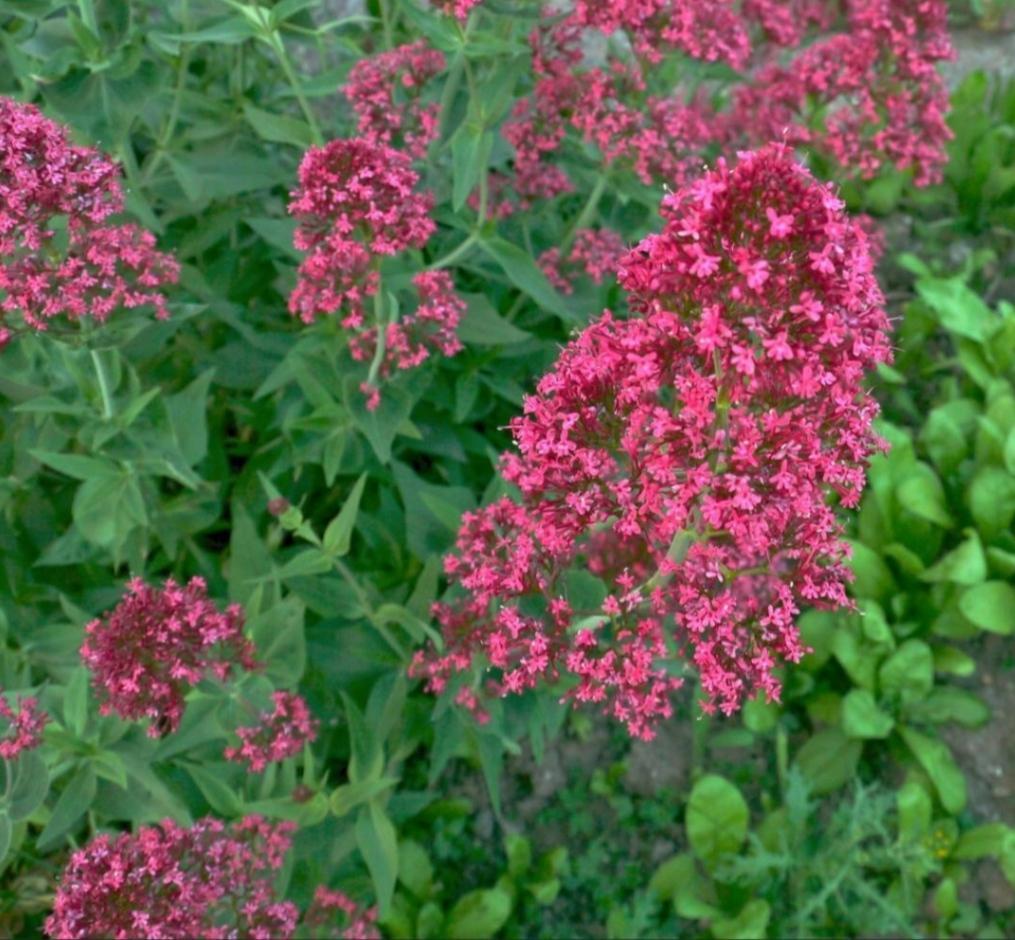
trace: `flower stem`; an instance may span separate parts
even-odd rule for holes
[[[472,248],[474,244],[478,241],[480,236],[478,231],[472,231],[465,240],[445,255],[427,266],[429,270],[434,270],[450,266],[452,264]]]
[[[270,43],[274,50],[287,80],[295,96],[303,114],[309,126],[314,143],[318,146],[324,145],[324,138],[320,127],[307,99],[302,85],[293,68],[280,35],[276,32],[271,34]]]
[[[369,385],[374,386],[385,356],[387,325],[384,308],[384,300],[382,286],[379,280],[375,295],[374,308],[377,335],[375,351],[366,381]]]
[[[579,230],[587,226],[594,214],[602,197],[605,192],[608,180],[606,175],[601,175],[597,180],[583,208],[569,228],[560,246],[560,257],[565,258]]]

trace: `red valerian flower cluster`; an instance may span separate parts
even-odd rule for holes
[[[651,737],[655,721],[671,713],[670,694],[680,683],[673,661],[689,660],[698,671],[708,710],[735,711],[748,695],[779,696],[778,665],[805,654],[794,621],[800,605],[846,606],[846,545],[829,496],[848,508],[857,505],[865,479],[865,461],[879,444],[870,427],[878,407],[861,385],[866,370],[890,359],[887,322],[866,236],[829,188],[816,182],[783,145],[773,145],[724,164],[663,200],[664,229],[629,252],[620,268],[634,317],[620,322],[607,312],[568,345],[511,427],[519,452],[505,456],[502,474],[522,492],[520,504],[507,498],[465,516],[454,553],[444,565],[460,596],[436,607],[446,651],[418,653],[412,668],[436,692],[474,665],[496,669],[483,692],[505,695],[564,678],[569,698],[599,703],[638,737]],[[567,573],[583,567],[601,574],[608,594],[601,603],[577,592]]]
[[[0,718],[6,719],[8,726],[0,740],[0,758],[10,761],[16,759],[21,752],[39,747],[48,716],[39,709],[38,701],[33,697],[19,697],[15,706],[11,705],[3,695],[0,688]]]
[[[609,229],[583,229],[576,232],[573,244],[562,260],[560,248],[551,248],[541,254],[538,260],[539,265],[553,286],[565,295],[573,293],[573,279],[580,272],[584,272],[595,284],[601,284],[605,278],[615,276],[620,260],[626,251],[623,241],[617,233]]]
[[[223,754],[228,760],[246,764],[251,773],[261,773],[271,763],[284,760],[301,752],[305,744],[317,739],[317,722],[311,715],[304,699],[297,694],[277,690],[273,695],[274,707],[272,711],[261,714],[257,725],[238,727],[235,732],[241,741],[240,747],[228,747]]]
[[[109,219],[124,208],[118,167],[99,151],[72,145],[64,128],[45,117],[36,107],[0,97],[0,347],[12,336],[4,321],[18,315],[27,327],[41,332],[60,314],[75,320],[88,317],[103,322],[116,310],[151,304],[159,317],[169,316],[162,290],[177,279],[178,265],[171,257],[156,250],[153,235],[131,224],[115,225]]]
[[[184,587],[168,579],[162,588],[155,588],[136,578],[129,583],[127,593],[113,611],[85,626],[86,638],[81,648],[82,659],[91,672],[102,715],[114,713],[127,720],[153,719],[147,733],[154,738],[177,729],[183,713],[185,692],[209,674],[223,682],[235,668],[257,669],[253,646],[243,635],[244,619],[242,608],[234,604],[221,613],[207,597],[205,581],[196,576]]]
[[[604,166],[625,165],[647,183],[680,185],[698,172],[702,156],[712,148],[756,147],[775,140],[807,146],[832,158],[844,169],[870,178],[884,165],[912,168],[917,185],[938,181],[945,158],[947,93],[935,63],[951,57],[944,0],[796,0],[792,4],[770,0],[682,0],[679,4],[664,0],[580,0],[568,14],[549,17],[531,36],[535,84],[531,98],[519,101],[503,132],[516,151],[513,184],[522,204],[572,191],[572,181],[552,157],[568,144],[569,131],[598,149]],[[667,89],[662,96],[649,92],[650,66],[673,49],[698,60],[724,62],[742,72],[732,89],[729,110],[716,110],[716,98]],[[589,28],[610,35],[620,29],[628,38],[634,57],[613,49],[602,63],[589,64],[584,39]]]
[[[445,55],[422,40],[369,56],[356,63],[351,70],[343,91],[358,116],[358,137],[371,143],[400,147],[414,159],[421,159],[438,131],[439,104],[422,105],[418,100],[424,84],[445,69]]]
[[[315,892],[313,901],[304,920],[304,926],[311,929],[313,936],[336,937],[346,940],[379,940],[380,934],[376,926],[378,913],[376,908],[362,909],[350,898],[342,892],[319,886]],[[336,912],[341,923],[335,926]]]
[[[365,301],[379,292],[381,258],[424,246],[435,230],[432,195],[413,192],[419,179],[406,154],[371,140],[336,140],[321,148],[312,148],[304,158],[299,171],[301,188],[294,194],[289,209],[299,222],[295,237],[296,247],[310,253],[299,268],[299,280],[289,299],[290,312],[311,324],[318,316],[343,313],[342,326],[352,333],[348,348],[356,361],[373,360],[383,339],[383,355],[370,376],[387,376],[392,369],[414,369],[434,351],[452,357],[462,348],[455,331],[466,305],[455,293],[451,276],[443,271],[424,271],[412,279],[419,299],[415,311],[396,322],[368,320]],[[379,390],[366,382],[362,387],[371,410],[379,404]]]
[[[293,822],[269,823],[257,816],[249,816],[229,827],[208,817],[185,829],[168,819],[158,825],[143,827],[135,834],[99,835],[72,855],[59,883],[52,914],[46,919],[45,932],[53,938],[225,938],[244,937],[268,939],[293,936],[299,912],[293,903],[277,901],[272,881],[290,847]]]

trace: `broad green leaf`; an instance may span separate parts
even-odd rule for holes
[[[80,764],[63,790],[53,809],[52,815],[39,837],[37,844],[41,851],[48,851],[58,845],[60,841],[76,824],[91,806],[95,796],[97,783],[95,773],[92,767],[86,764]]]
[[[760,937],[765,937],[771,913],[769,903],[762,899],[756,898],[748,901],[738,914],[731,918],[723,917],[715,918],[711,924],[712,935],[719,940],[755,940]]]
[[[483,239],[480,243],[493,260],[497,262],[514,285],[529,296],[542,308],[555,314],[568,324],[574,324],[577,318],[571,313],[560,296],[550,284],[545,275],[526,252],[516,245],[497,236]]]
[[[964,727],[973,728],[980,727],[990,720],[991,713],[985,704],[971,692],[952,686],[938,686],[931,690],[926,698],[908,707],[907,714],[911,719],[936,724],[954,722]]]
[[[512,909],[512,899],[505,891],[495,888],[472,891],[460,898],[448,915],[446,925],[446,936],[452,940],[485,940],[494,936],[504,925],[507,921]]]
[[[917,463],[912,466],[908,474],[898,485],[896,495],[900,505],[913,514],[948,529],[955,523],[948,511],[944,489],[936,473],[927,464]]]
[[[196,784],[214,812],[229,819],[237,817],[243,813],[243,804],[240,798],[225,782],[221,774],[203,766],[192,764],[185,764],[187,771]]]
[[[527,873],[532,863],[532,848],[530,840],[524,836],[516,833],[509,833],[505,838],[505,849],[508,861],[508,875],[517,882]]]
[[[983,341],[993,330],[999,321],[995,314],[987,307],[978,294],[957,278],[944,279],[938,278],[922,278],[917,280],[916,288],[922,298],[938,316],[942,326],[953,333],[977,341]]]
[[[90,675],[87,669],[79,665],[72,673],[64,690],[63,711],[64,722],[66,726],[76,737],[81,738],[85,730],[88,717],[88,703],[89,681]]]
[[[335,789],[330,798],[330,810],[336,817],[341,817],[362,804],[385,792],[400,781],[397,777],[382,776],[342,785]]]
[[[844,733],[850,738],[863,739],[878,739],[887,737],[894,725],[892,717],[879,708],[872,694],[867,689],[853,689],[843,699],[841,709],[841,722]]]
[[[349,780],[355,784],[380,778],[384,765],[383,742],[378,740],[368,727],[360,710],[348,695],[342,693],[349,730],[350,746],[351,754],[347,770]]]
[[[467,303],[467,309],[458,326],[457,331],[459,338],[468,345],[477,346],[491,346],[516,344],[533,338],[532,335],[519,328],[498,313],[485,295],[477,294],[461,294]]]
[[[264,663],[266,676],[282,687],[295,686],[303,676],[306,663],[306,644],[304,628],[304,607],[298,599],[289,596],[285,600],[252,619],[249,625],[249,633],[255,645],[257,658]]]
[[[361,499],[368,474],[363,473],[357,480],[342,506],[341,510],[329,524],[324,534],[323,544],[326,552],[335,557],[341,557],[348,553]]]
[[[451,139],[452,169],[452,207],[457,213],[464,205],[469,195],[478,185],[482,175],[487,172],[494,135],[469,121],[465,121],[459,127]]]
[[[890,570],[878,553],[863,543],[855,540],[847,540],[851,551],[850,565],[856,576],[851,590],[855,597],[883,600],[892,594],[895,589],[895,582]]]
[[[181,454],[191,467],[196,465],[206,456],[208,448],[207,405],[210,387],[215,371],[214,367],[205,371],[178,393],[163,398],[171,427]]]
[[[303,149],[310,147],[314,142],[313,134],[306,121],[292,117],[275,114],[257,107],[248,102],[244,102],[243,107],[244,116],[257,135],[267,141],[286,144]]]
[[[980,825],[963,833],[952,853],[952,857],[958,860],[970,860],[988,857],[998,858],[1010,846],[1015,848],[1015,829],[1000,822]]]
[[[746,803],[736,786],[724,778],[716,775],[706,775],[699,780],[692,789],[686,809],[685,826],[689,843],[697,856],[710,868],[715,866],[724,855],[736,852],[746,837],[749,815]]]
[[[944,743],[905,726],[900,726],[898,730],[920,765],[931,779],[943,807],[950,813],[957,815],[966,806],[966,783],[961,771],[955,763],[950,751]]]
[[[355,826],[357,844],[369,870],[374,886],[381,920],[385,917],[390,907],[398,872],[399,858],[397,834],[394,826],[377,801],[372,801],[360,809]]]
[[[977,472],[967,491],[967,503],[977,528],[985,540],[992,541],[1010,528],[1015,517],[1015,477],[1005,470],[998,467],[983,467]]]
[[[909,780],[897,791],[896,798],[900,836],[905,839],[915,841],[923,839],[930,827],[933,817],[933,803],[926,789],[915,781]]]
[[[987,574],[986,561],[980,540],[976,532],[970,529],[966,531],[966,538],[959,546],[946,554],[920,576],[922,581],[935,582],[946,581],[966,585],[974,585],[983,581]]]
[[[796,757],[796,764],[809,784],[812,792],[818,795],[832,792],[853,778],[862,750],[861,741],[848,739],[839,728],[827,728],[810,737],[800,749]]]
[[[958,603],[959,609],[965,618],[981,629],[995,634],[1008,635],[1015,633],[1015,587],[1005,581],[987,581],[966,589],[961,596]]]
[[[419,899],[425,899],[430,893],[433,881],[433,866],[425,849],[418,843],[409,839],[399,841],[399,856],[398,879]]]
[[[888,696],[895,696],[904,703],[914,702],[925,697],[933,685],[933,655],[929,646],[921,640],[909,639],[902,643],[879,667],[879,680],[881,691]]]
[[[7,810],[12,821],[17,822],[30,816],[45,799],[49,788],[49,774],[45,763],[35,750],[22,752],[15,761],[7,763],[7,773],[13,773],[14,777],[9,792]]]
[[[70,454],[60,454],[37,450],[29,450],[30,455],[42,463],[66,475],[82,481],[118,478],[122,473],[122,467],[109,459]]]

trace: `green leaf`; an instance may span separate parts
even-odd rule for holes
[[[36,751],[25,751],[16,760],[7,764],[7,772],[14,775],[8,798],[7,811],[12,821],[17,822],[30,816],[44,800],[49,790],[49,774],[45,763]]]
[[[906,713],[914,720],[938,724],[953,722],[967,728],[977,728],[989,721],[991,714],[986,705],[972,693],[950,685],[933,688],[925,699],[909,707]]]
[[[12,842],[13,832],[13,824],[6,812],[0,810],[0,866],[5,861]]]
[[[482,240],[480,244],[493,260],[497,262],[514,285],[529,296],[542,308],[555,314],[568,324],[573,324],[578,320],[569,310],[560,296],[552,287],[544,274],[525,250],[500,237],[494,236]]]
[[[712,935],[720,940],[752,940],[765,936],[771,913],[770,905],[765,900],[756,898],[747,902],[738,914],[732,918],[719,917],[712,921],[711,927]]]
[[[899,789],[896,795],[900,836],[904,839],[912,841],[922,840],[930,828],[933,817],[933,806],[931,798],[926,789],[917,782],[909,780]]]
[[[347,770],[348,777],[351,782],[356,783],[380,778],[384,766],[383,743],[369,729],[361,712],[351,698],[343,692],[342,696],[349,728],[350,748],[351,754]]]
[[[921,766],[930,778],[937,792],[942,805],[949,813],[956,815],[962,811],[966,802],[966,784],[961,771],[956,765],[949,749],[944,743],[905,726],[899,726],[899,733]]]
[[[512,909],[512,899],[506,892],[498,888],[472,891],[460,898],[448,915],[446,925],[446,936],[451,940],[485,940],[494,936],[504,925],[507,921]]]
[[[894,726],[893,718],[879,708],[871,692],[865,689],[853,689],[843,699],[841,707],[841,722],[844,733],[850,738],[861,739],[881,739],[887,737]]]
[[[1015,477],[999,467],[983,467],[977,472],[967,491],[967,500],[972,517],[981,535],[988,541],[992,541],[1009,529],[1015,516]]]
[[[505,848],[508,861],[508,875],[517,882],[530,868],[532,861],[532,849],[530,840],[524,836],[516,833],[509,833],[505,838]]]
[[[425,899],[430,893],[433,881],[433,866],[425,849],[418,843],[409,839],[399,841],[399,857],[398,878],[419,900]]]
[[[37,844],[40,851],[48,851],[58,845],[61,839],[72,829],[91,806],[95,797],[97,785],[96,775],[92,767],[86,764],[79,764],[77,769],[59,797],[49,820],[39,837]]]
[[[84,733],[88,717],[89,672],[84,666],[79,666],[73,671],[64,691],[63,710],[64,724],[79,740]]]
[[[387,776],[381,776],[339,786],[332,793],[329,804],[330,811],[337,817],[341,817],[347,814],[360,805],[380,795],[398,783],[400,778]]]
[[[926,696],[933,686],[933,655],[929,646],[921,640],[909,639],[900,645],[898,649],[881,664],[879,671],[879,681],[882,692],[890,696],[894,696],[904,703],[916,702]]]
[[[464,206],[469,195],[478,185],[481,175],[487,171],[493,140],[493,134],[465,120],[451,138],[452,170],[453,187],[452,192],[452,208],[457,212]]]
[[[416,398],[402,387],[390,383],[385,386],[382,393],[379,406],[373,411],[368,411],[365,406],[365,399],[359,388],[359,382],[354,382],[347,388],[346,402],[355,423],[366,437],[379,460],[385,464],[391,460],[393,440],[401,431],[415,404]]]
[[[1003,823],[997,822],[980,825],[962,834],[952,853],[952,858],[959,860],[971,860],[989,857],[999,858],[1009,847],[1015,847],[1015,829]]]
[[[934,664],[935,672],[943,674],[949,674],[967,678],[976,672],[976,663],[974,659],[961,650],[953,646],[946,646],[936,645],[933,650],[934,654]]]
[[[186,769],[214,812],[229,819],[235,818],[244,812],[243,804],[240,798],[223,780],[221,773],[216,773],[212,769],[192,764],[186,764]]]
[[[965,590],[959,599],[958,606],[963,616],[980,629],[996,634],[1009,635],[1015,633],[1015,587],[1006,582],[994,580],[978,584]]]
[[[979,537],[974,530],[967,529],[965,540],[956,548],[945,555],[920,576],[921,580],[931,582],[939,582],[946,581],[966,585],[974,585],[983,581],[987,574],[986,560]]]
[[[917,463],[910,468],[909,475],[898,484],[896,495],[900,505],[913,514],[945,528],[950,528],[955,523],[948,512],[944,488],[936,473],[927,464]]]
[[[993,330],[999,321],[996,316],[977,294],[959,279],[921,278],[915,283],[918,293],[937,315],[942,326],[953,333],[977,341],[983,341]]]
[[[487,297],[480,294],[461,294],[467,303],[467,309],[458,326],[457,331],[459,337],[464,343],[474,346],[492,346],[516,344],[533,338],[532,335],[520,329],[497,312]]]
[[[861,598],[869,598],[881,600],[891,595],[895,589],[895,582],[890,570],[878,553],[863,543],[855,540],[847,540],[851,552],[850,565],[856,577],[851,589],[854,596]]]
[[[289,596],[285,600],[252,619],[249,626],[250,635],[256,647],[258,659],[265,664],[265,673],[269,679],[283,687],[294,687],[303,676],[306,663],[306,644],[304,628],[304,607],[298,599]]]
[[[399,858],[397,835],[394,825],[377,802],[373,801],[360,809],[355,828],[357,844],[369,870],[374,886],[381,920],[386,916],[390,908],[398,872]]]
[[[344,502],[341,509],[334,519],[330,522],[324,534],[323,544],[326,552],[335,557],[341,557],[348,553],[361,499],[367,478],[367,474],[363,473],[359,478]]]
[[[797,754],[795,763],[810,785],[811,791],[817,795],[832,792],[853,778],[862,750],[862,742],[848,738],[840,729],[835,727],[822,730],[807,740]]]
[[[46,451],[30,449],[29,454],[38,461],[66,475],[82,481],[95,480],[106,478],[119,478],[122,473],[120,465],[104,458],[98,458],[81,455],[63,454],[53,453]]]
[[[314,142],[313,134],[308,124],[303,120],[275,114],[261,109],[248,102],[243,102],[244,116],[257,135],[267,141],[286,144],[303,149],[310,147]]]
[[[209,392],[215,369],[213,368],[205,371],[178,393],[163,398],[169,420],[179,451],[190,466],[195,465],[206,457],[208,446],[208,432],[206,412]]]
[[[736,786],[724,778],[716,775],[706,775],[697,781],[691,792],[686,809],[685,825],[689,842],[696,855],[710,868],[714,867],[724,855],[736,852],[746,838],[749,816],[747,805]]]

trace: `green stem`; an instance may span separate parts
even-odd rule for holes
[[[776,762],[777,776],[784,804],[786,799],[788,775],[788,736],[784,726],[780,720],[776,728]]]
[[[593,216],[604,193],[608,182],[606,175],[600,175],[583,208],[569,228],[560,246],[560,257],[565,259],[579,230],[587,226]]]
[[[181,50],[179,64],[170,112],[162,131],[159,135],[154,151],[144,167],[139,181],[140,185],[146,185],[150,180],[166,155],[168,147],[172,140],[178,121],[190,62],[191,48],[189,44],[185,44]],[[184,31],[188,31],[188,0],[182,0],[180,10],[180,22]]]
[[[384,40],[386,49],[390,50],[393,46],[393,25],[390,11],[387,0],[378,0],[378,4],[381,15]]]
[[[700,701],[702,697],[702,687],[699,677],[695,680],[692,708],[699,709],[699,713],[694,720],[693,729],[691,763],[691,776],[692,782],[699,777],[704,768],[707,748],[708,735],[711,721],[710,716],[700,711]]]
[[[479,231],[472,231],[465,240],[445,255],[427,266],[429,270],[434,270],[450,266],[473,247],[480,238]]]
[[[97,350],[92,349],[90,353],[97,378],[101,396],[103,408],[103,418],[108,421],[113,415],[113,404],[109,379],[105,366]]]
[[[273,33],[270,42],[277,56],[283,71],[310,128],[314,143],[318,146],[324,145],[324,138],[320,127],[307,99],[302,85],[292,66],[281,37],[277,33]]]
[[[350,569],[339,559],[335,559],[333,563],[336,570],[349,586],[363,610],[365,616],[370,623],[378,632],[387,644],[403,663],[408,661],[408,653],[383,622],[379,620],[373,611],[366,593]]]

